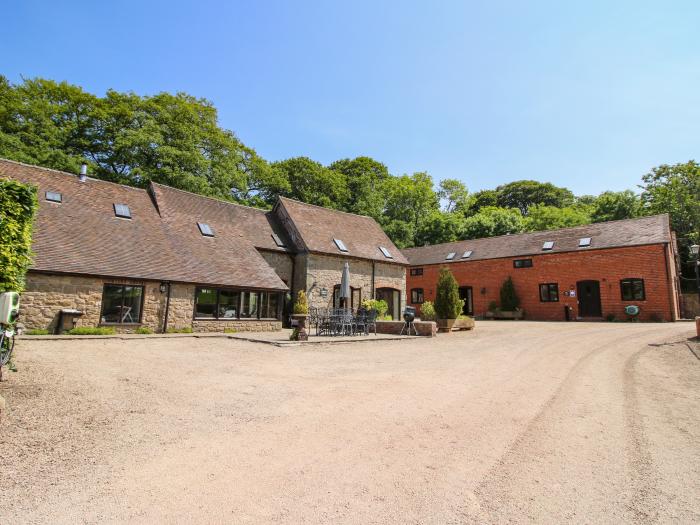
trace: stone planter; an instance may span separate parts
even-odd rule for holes
[[[440,333],[441,332],[449,333],[452,329],[456,320],[457,319],[438,319],[437,321],[437,325]]]
[[[297,336],[296,340],[301,341],[308,341],[308,333],[306,330],[306,326],[307,322],[308,314],[294,314],[290,317],[297,321]]]
[[[475,322],[473,318],[468,317],[456,319],[452,328],[453,331],[466,330],[472,330],[475,326]]]
[[[484,317],[488,319],[507,320],[519,320],[523,319],[524,315],[524,310],[510,311],[502,311],[498,310],[496,311],[487,311]]]

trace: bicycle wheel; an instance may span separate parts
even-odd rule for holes
[[[4,366],[9,362],[14,346],[14,336],[8,338],[3,332],[0,336],[0,366]]]

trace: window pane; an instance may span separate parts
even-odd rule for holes
[[[261,293],[260,303],[261,305],[261,318],[277,319],[277,312],[280,297],[279,293],[274,292],[272,293]]]
[[[123,287],[119,285],[105,285],[103,293],[102,308],[101,321],[107,323],[117,323],[121,322],[122,290]]]
[[[122,322],[127,323],[136,323],[140,322],[141,315],[142,295],[142,287],[138,286],[124,286],[124,300],[122,312]]]
[[[208,318],[214,318],[216,313],[217,293],[217,289],[205,288],[197,289],[196,296],[195,317]]]
[[[236,291],[228,290],[220,290],[219,294],[218,318],[230,319],[238,317],[240,293]]]
[[[553,284],[549,286],[549,297],[550,301],[555,302],[559,301],[558,300],[558,285],[554,284]]]
[[[637,280],[633,281],[633,293],[634,299],[640,300],[644,298],[644,285],[642,280]]]
[[[243,292],[243,304],[241,314],[241,318],[258,318],[258,292]]]
[[[540,300],[543,301],[547,301],[548,299],[547,293],[547,289],[546,285],[540,285]]]

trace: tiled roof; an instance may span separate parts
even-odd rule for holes
[[[355,257],[387,263],[408,264],[408,260],[404,256],[392,242],[373,218],[329,209],[286,198],[280,197],[277,206],[282,206],[301,238],[295,240],[299,248],[313,252],[334,255]],[[341,251],[333,239],[341,240],[348,252]],[[380,247],[386,248],[393,258],[388,258],[383,254]]]
[[[412,265],[421,265],[445,263],[449,264],[461,261],[527,256],[552,253],[590,250],[671,242],[671,237],[668,214],[640,218],[606,222],[556,230],[469,240],[406,249],[402,251]],[[580,240],[590,238],[590,245],[586,247],[579,246]],[[554,242],[551,249],[543,250],[544,242]],[[450,261],[446,260],[447,255],[453,252],[457,255]],[[462,257],[467,250],[472,252],[467,260]]]
[[[238,235],[242,228],[223,224],[224,212],[211,212],[223,207],[211,199],[193,199],[191,194],[181,192],[186,198],[171,198],[163,186],[154,186],[153,193],[161,198],[158,209],[148,191],[90,178],[82,184],[75,175],[0,159],[0,176],[36,185],[39,189],[39,209],[32,246],[35,253],[32,270],[141,279],[148,279],[267,289],[286,289],[285,285],[252,245],[247,235]],[[205,238],[200,234],[196,222],[210,222],[217,235],[213,238]],[[132,220],[115,217],[113,204],[126,204],[131,212]],[[45,191],[61,192],[62,204],[46,202]]]

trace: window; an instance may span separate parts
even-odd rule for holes
[[[348,250],[342,240],[333,238],[333,240],[336,245],[340,251],[344,252],[348,252]]]
[[[470,258],[473,252],[472,250],[468,250],[464,252],[462,256],[463,259]]]
[[[285,245],[284,243],[276,233],[272,233],[271,235],[275,243],[278,247],[285,247]]]
[[[548,250],[552,250],[554,246],[554,241],[546,241],[543,243],[542,250],[546,251]]]
[[[410,271],[410,275],[413,276],[419,276],[423,275],[423,268],[411,268]]]
[[[533,266],[533,262],[532,259],[517,259],[513,261],[513,267],[516,268],[528,268]]]
[[[114,203],[114,212],[116,217],[123,218],[131,219],[131,213],[128,205],[122,204],[118,204]]]
[[[540,302],[559,302],[558,283],[547,283],[539,285],[540,293]]]
[[[194,318],[199,319],[216,319],[223,320],[246,319],[279,319],[279,314],[281,302],[281,294],[277,292],[260,292],[202,287],[196,289]]]
[[[381,251],[386,258],[393,258],[393,257],[389,251],[384,247],[383,246],[379,246],[380,251]]]
[[[579,241],[578,246],[581,247],[586,247],[590,246],[591,242],[591,238],[580,238]]]
[[[214,237],[214,233],[211,227],[206,223],[200,223],[198,222],[197,224],[201,234],[204,236],[210,237]]]
[[[415,288],[411,290],[411,303],[416,304],[420,304],[424,302],[424,292],[423,288]]]
[[[109,284],[105,284],[103,290],[101,318],[101,323],[128,324],[136,324],[141,322],[141,318],[143,299],[143,286]]]
[[[362,288],[351,287],[351,295],[349,303],[349,308],[354,309],[361,307],[362,297]],[[340,284],[334,285],[333,294],[333,308],[340,308]]]
[[[455,252],[451,252],[447,254],[446,259],[447,260],[453,260],[456,254]]]
[[[628,301],[637,300],[645,300],[645,293],[644,280],[636,278],[628,278],[620,281],[621,292],[622,300]]]
[[[58,192],[46,191],[45,194],[45,199],[48,201],[52,202],[61,203],[62,201],[62,194]]]

